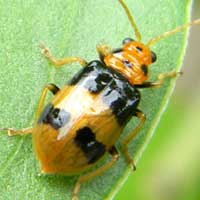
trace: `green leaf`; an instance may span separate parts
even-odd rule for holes
[[[37,0],[23,1],[19,0],[13,1],[1,0],[0,15],[0,42],[1,46],[0,53],[0,89],[1,93],[0,102],[0,127],[11,127],[19,129],[33,125],[34,115],[42,88],[46,84],[52,82],[61,87],[68,80],[81,68],[77,63],[58,70],[54,68],[41,56],[38,44],[42,42],[48,46],[57,57],[70,56],[79,56],[89,60],[97,59],[96,44],[104,42],[115,48],[121,46],[121,41],[128,36],[134,37],[133,32],[123,10],[117,1],[109,1],[103,0],[93,1],[69,0],[43,1]],[[0,199],[15,200],[25,199],[30,200],[47,200],[51,199],[64,200],[71,199],[72,189],[78,176],[71,177],[48,175],[39,175],[40,171],[32,147],[31,135],[27,136],[20,136],[9,138],[3,131],[0,135]],[[185,0],[164,1],[152,0],[125,0],[134,16],[145,43],[150,39],[189,20],[190,14],[191,1]],[[136,139],[129,146],[130,151],[137,162],[148,143],[165,108],[175,84],[175,79],[167,81],[160,89],[147,89],[142,91],[142,100],[139,107],[147,116],[147,121]],[[82,185],[79,195],[81,200],[111,199],[120,187],[130,172],[122,155],[119,162],[111,169],[102,175]],[[161,41],[153,46],[153,51],[157,53],[158,61],[150,67],[150,78],[155,80],[159,73],[169,71],[173,69],[179,71],[185,50],[187,34],[183,32]],[[123,131],[122,138],[135,126],[138,121],[134,117]],[[102,160],[94,169],[106,162],[109,158]],[[120,150],[120,145],[118,141],[117,146]]]

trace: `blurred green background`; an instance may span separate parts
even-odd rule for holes
[[[115,200],[147,200],[200,200],[200,143],[199,139],[200,129],[200,81],[199,77],[200,71],[200,56],[199,52],[200,36],[200,27],[193,27],[190,33],[189,41],[183,68],[184,75],[179,78],[175,91],[171,100],[169,106],[163,115],[155,134],[143,155],[137,166],[137,171],[131,174],[122,188],[114,199]],[[193,19],[200,18],[200,0],[195,0],[193,6]]]

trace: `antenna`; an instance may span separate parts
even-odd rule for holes
[[[121,5],[123,8],[129,20],[129,22],[130,22],[135,34],[138,41],[141,41],[141,35],[134,20],[134,19],[131,14],[127,6],[124,2],[123,0],[118,0]]]
[[[147,44],[147,46],[151,46],[152,45],[160,40],[170,36],[178,32],[180,32],[189,27],[193,25],[197,25],[200,24],[200,19],[196,19],[198,20],[195,20],[191,22],[189,22],[170,31],[168,31],[164,33],[163,34],[156,37],[150,40]]]

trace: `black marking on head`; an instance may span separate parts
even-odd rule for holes
[[[77,146],[81,148],[81,149],[85,154],[88,160],[89,165],[90,164],[96,162],[105,152],[105,145],[100,142],[97,141],[95,137],[95,135],[89,127],[84,127],[78,130],[77,129],[76,135],[74,139],[75,142]]]
[[[122,62],[125,66],[129,68],[133,67],[133,64],[127,60],[122,60]]]
[[[65,110],[57,108],[53,108],[55,107],[51,104],[48,104],[44,109],[38,121],[38,123],[42,123],[49,124],[54,128],[57,130],[58,129],[62,127],[69,121],[70,117],[70,113],[65,111]]]
[[[142,52],[143,50],[141,47],[137,46],[136,48],[137,52]]]
[[[131,38],[127,38],[129,37],[125,38],[122,42],[123,46],[124,45],[132,41],[135,41]]]
[[[141,69],[143,72],[146,77],[148,73],[148,68],[144,63],[141,67]]]
[[[157,58],[156,54],[152,51],[151,50],[151,55],[152,63],[154,63],[157,59]]]

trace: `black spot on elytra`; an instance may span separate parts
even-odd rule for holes
[[[86,86],[86,87],[90,92],[95,93],[101,92],[106,86],[109,83],[111,79],[112,78],[108,75],[110,74],[104,73],[99,73],[99,74],[95,76],[91,76],[90,80],[89,78]]]
[[[44,109],[38,121],[38,123],[41,123],[50,124],[53,128],[58,129],[62,127],[69,121],[70,117],[70,113],[65,111],[65,110],[57,108],[53,108],[55,107],[51,104],[48,104]]]
[[[127,82],[123,81],[120,79],[115,79],[112,84],[108,87],[106,89],[104,94],[103,95],[103,102],[105,102],[109,107],[112,111],[116,118],[119,124],[119,125],[123,126],[124,125],[128,122],[135,112],[135,110],[136,110],[140,100],[140,94],[138,90]]]
[[[85,154],[88,160],[88,164],[93,163],[99,159],[105,152],[105,145],[100,142],[97,141],[95,137],[95,135],[89,127],[84,127],[78,130],[77,129],[76,135],[74,139],[75,142],[77,146],[81,148],[81,149]]]
[[[109,72],[105,72],[108,71],[103,67],[105,67],[104,64],[99,61],[93,61],[89,63],[88,64],[88,65],[80,70],[72,79],[69,83],[71,85],[78,85],[80,82],[80,85],[87,89],[88,89],[89,92],[94,93],[98,93],[102,91],[110,81],[111,81],[112,77]],[[83,82],[81,81],[84,81],[84,84],[82,84]]]

